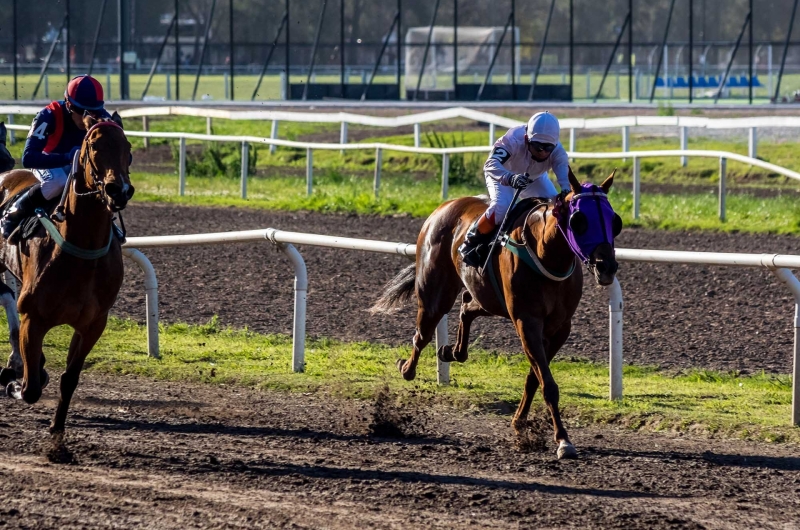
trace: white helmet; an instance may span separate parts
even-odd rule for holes
[[[559,143],[560,126],[558,119],[547,111],[534,114],[528,122],[526,129],[526,136],[528,142],[536,141],[555,145]]]

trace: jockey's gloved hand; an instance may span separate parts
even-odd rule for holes
[[[524,189],[531,182],[527,174],[517,174],[512,176],[509,180],[509,184],[512,188],[517,189]]]
[[[557,201],[562,203],[565,201],[566,195],[570,192],[570,188],[565,188],[561,190],[557,196]]]
[[[67,156],[68,158],[68,164],[72,164],[75,154],[80,151],[81,147],[77,146],[71,149]]]

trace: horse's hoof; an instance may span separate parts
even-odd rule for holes
[[[41,389],[43,389],[47,387],[49,383],[50,379],[49,375],[46,370],[42,369],[41,369],[40,373]]]
[[[557,455],[558,459],[572,459],[577,458],[577,451],[574,446],[570,443],[566,441],[561,441],[557,450]]]
[[[407,361],[403,360],[404,359],[399,359],[396,364],[397,367],[401,373],[401,374],[406,381],[410,381],[414,379],[416,374],[416,368],[407,368]]]
[[[16,380],[11,382],[5,387],[7,396],[18,400],[22,400],[22,385]]]
[[[455,359],[453,355],[453,350],[452,346],[448,344],[449,345],[442,345],[437,352],[437,356],[440,361],[449,363],[454,361]]]
[[[0,371],[0,385],[5,388],[9,383],[17,379],[16,375],[16,371],[12,368],[2,368]]]

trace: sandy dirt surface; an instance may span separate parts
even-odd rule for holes
[[[622,263],[618,274],[625,302],[624,325],[624,352],[626,363],[653,364],[672,369],[696,368],[784,373],[791,372],[794,301],[787,288],[766,270],[680,265]],[[159,283],[161,321],[204,323],[217,314],[223,324],[266,332],[291,333],[293,314],[293,271],[286,257],[267,242],[250,244],[145,250],[155,267]],[[412,306],[393,316],[371,315],[366,311],[384,284],[409,262],[400,256],[305,247],[298,247],[307,264],[309,278],[307,331],[310,336],[394,344],[409,344],[414,333],[415,311]],[[414,242],[423,220],[414,218],[276,212],[228,208],[191,208],[174,206],[134,204],[125,212],[130,235],[159,235],[267,228],[401,242]],[[799,254],[800,242],[797,237],[741,234],[668,232],[625,229],[617,241],[617,247],[730,252]],[[573,322],[573,334],[559,355],[606,361],[608,353],[608,316],[606,292],[587,275],[583,299]],[[498,318],[482,318],[473,323],[472,340],[481,347],[511,352],[521,352],[519,342],[509,322]],[[112,314],[144,321],[143,275],[128,261],[125,282]],[[450,334],[455,337],[458,303],[450,315]]]
[[[576,461],[557,461],[547,427],[545,437],[520,447],[506,418],[418,404],[400,410],[390,395],[359,403],[320,395],[288,394],[85,374],[68,421],[67,441],[55,450],[45,430],[55,405],[55,384],[48,387],[41,402],[31,407],[8,399],[0,400],[3,430],[0,436],[0,525],[13,528],[505,528],[771,528],[786,530],[800,528],[800,462],[797,447],[618,431],[611,428],[571,428],[572,439],[581,453]],[[408,436],[386,437],[387,423]]]

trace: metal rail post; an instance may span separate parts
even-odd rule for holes
[[[794,334],[793,352],[792,393],[792,425],[796,426],[800,426],[800,326],[800,282],[789,269],[781,268],[777,269],[773,269],[773,273],[790,288],[795,299]]]
[[[680,145],[680,150],[688,150],[688,127],[684,126],[679,127]],[[682,167],[686,167],[688,162],[688,157],[685,156],[681,156],[680,163]]]
[[[148,341],[148,356],[155,358],[160,358],[159,337],[158,291],[158,284],[154,269],[151,263],[145,255],[139,250],[132,248],[124,248],[122,251],[124,256],[134,261],[144,274],[146,314],[146,326]]]
[[[340,144],[346,144],[348,141],[348,123],[342,120],[340,128]],[[342,149],[340,152],[340,154],[344,155],[346,150]]]
[[[278,128],[279,120],[272,120],[270,139],[277,139],[278,133]],[[275,154],[277,146],[275,144],[271,144],[269,150],[270,154]]]
[[[719,169],[719,200],[718,211],[719,219],[724,222],[726,218],[726,158],[720,158]]]
[[[307,165],[306,169],[307,177],[307,194],[309,197],[312,193],[313,183],[313,152],[311,148],[307,148]]]
[[[448,329],[448,316],[445,314],[437,325],[435,332],[435,347],[437,353],[442,346],[449,344]],[[450,375],[449,373],[450,363],[443,362],[439,360],[437,355],[437,383],[441,385],[449,385],[450,381]]]
[[[448,196],[449,186],[449,179],[450,157],[449,153],[444,153],[442,160],[442,173],[441,192],[442,200],[447,200]]]
[[[757,127],[750,127],[748,137],[748,156],[752,158],[757,158]]]
[[[149,117],[147,116],[142,116],[142,129],[145,133],[149,131]],[[145,149],[149,148],[150,144],[150,140],[149,137],[144,137],[143,140],[143,144]]]
[[[622,126],[622,152],[629,152],[630,148],[630,133],[629,126]],[[622,161],[626,163],[627,159],[624,159]]]
[[[186,138],[181,136],[179,144],[179,196],[184,196],[185,192],[186,176]]]
[[[616,277],[613,282],[607,289],[609,300],[609,400],[618,400],[622,398],[623,392],[623,303],[621,287]]]
[[[496,127],[494,123],[490,123],[489,126],[489,146],[493,146],[496,139]]]
[[[421,127],[420,123],[415,123],[414,126],[414,145],[415,149],[420,147],[421,133]]]
[[[249,142],[242,142],[241,153],[241,198],[246,200],[247,196],[247,182],[249,171]]]
[[[640,188],[640,158],[635,156],[633,158],[633,219],[639,219],[640,209],[640,199],[641,195]]]
[[[374,191],[374,196],[377,198],[379,195],[379,191],[381,178],[382,158],[382,149],[378,148],[376,150],[375,162],[374,179],[374,185],[373,183]]]

